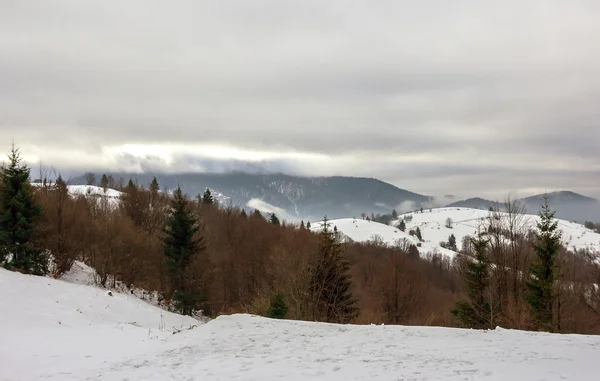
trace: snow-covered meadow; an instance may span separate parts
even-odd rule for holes
[[[274,320],[250,315],[221,316],[205,324],[191,318],[169,313],[128,294],[123,294],[62,280],[24,275],[0,269],[0,338],[0,380],[261,380],[441,380],[568,380],[585,381],[598,379],[597,357],[600,352],[600,336],[546,334],[499,329],[487,331],[424,327],[369,325],[360,326]],[[72,276],[71,281],[86,281]]]
[[[490,216],[490,212],[485,210],[465,208],[438,208],[402,215],[388,226],[388,225],[366,220],[349,218],[329,220],[331,230],[335,226],[338,230],[351,239],[358,242],[363,242],[371,240],[377,235],[384,243],[392,245],[399,239],[406,239],[415,245],[420,242],[417,238],[408,234],[410,230],[419,227],[424,241],[418,249],[423,254],[436,252],[450,256],[456,254],[452,251],[442,248],[439,242],[447,242],[450,234],[454,234],[459,248],[463,237],[475,234],[479,226]],[[596,252],[600,252],[600,234],[596,233],[580,224],[558,219],[558,227],[562,232],[563,244],[570,249],[589,249]],[[522,221],[527,226],[534,229],[539,217],[535,215],[524,215]],[[311,223],[311,230],[317,231],[322,229],[322,222],[316,221]],[[404,232],[395,227],[403,217],[407,226]],[[446,227],[446,222],[449,217],[452,221],[452,228]]]

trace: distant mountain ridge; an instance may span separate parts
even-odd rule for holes
[[[358,217],[363,213],[389,213],[396,208],[398,212],[411,210],[421,207],[429,207],[433,205],[433,198],[405,190],[385,182],[373,178],[334,176],[328,177],[303,177],[280,174],[252,174],[240,172],[233,172],[222,174],[198,173],[172,174],[156,174],[157,180],[162,188],[173,189],[179,185],[191,197],[201,194],[208,188],[220,194],[220,201],[249,209],[258,209],[264,212],[274,212],[286,219],[322,219],[326,214],[329,218]],[[116,179],[122,178],[127,182],[130,178],[135,182],[146,185],[150,183],[155,174],[113,173],[106,173]],[[84,176],[71,180],[71,184],[85,184]]]
[[[179,185],[191,197],[201,194],[208,188],[212,190],[220,203],[251,209],[258,209],[267,213],[273,212],[285,219],[292,220],[306,219],[315,220],[322,219],[325,215],[329,218],[360,217],[362,213],[371,214],[390,214],[393,209],[400,213],[426,208],[446,206],[488,210],[491,207],[503,207],[503,203],[476,197],[459,201],[452,195],[446,195],[439,199],[406,190],[374,178],[337,176],[323,177],[305,177],[280,174],[263,174],[240,172],[217,173],[143,174],[114,172],[109,174],[116,180],[120,178],[126,183],[130,178],[136,183],[147,186],[155,175],[162,189],[166,188],[172,190]],[[562,191],[549,193],[551,207],[557,211],[556,217],[582,223],[587,220],[596,222],[600,221],[600,201],[569,191]],[[539,211],[542,200],[542,194],[518,200],[524,203],[527,213],[535,214]],[[70,180],[71,184],[86,185],[86,179],[82,176]]]
[[[557,211],[555,217],[567,220],[580,222],[591,221],[595,222],[600,221],[600,201],[571,191],[557,191],[548,193],[548,200],[552,209]],[[451,207],[461,207],[477,209],[488,209],[491,207],[503,209],[506,208],[504,202],[498,202],[481,198],[475,197],[451,203],[446,206]],[[543,194],[526,197],[515,200],[521,202],[524,206],[527,213],[534,214],[538,212],[543,201]]]

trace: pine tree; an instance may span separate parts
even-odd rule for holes
[[[287,305],[282,294],[276,294],[271,301],[269,312],[269,317],[275,319],[284,319],[287,313],[288,309]]]
[[[422,235],[419,227],[417,227],[416,230],[415,234],[416,236],[419,240],[419,241],[423,241]]]
[[[535,258],[530,267],[531,277],[527,284],[528,292],[526,299],[529,304],[532,311],[532,318],[534,327],[539,330],[552,331],[553,305],[557,296],[555,292],[554,285],[555,276],[557,269],[557,256],[561,247],[561,232],[557,229],[558,225],[558,221],[554,219],[555,211],[551,211],[548,201],[547,193],[539,215],[541,220],[537,223],[537,230],[533,246],[535,253]]]
[[[280,225],[280,221],[279,220],[275,214],[276,213],[272,213],[270,217],[270,223],[278,226]]]
[[[165,257],[168,268],[175,307],[183,314],[190,315],[199,308],[206,298],[202,291],[195,287],[188,274],[190,265],[196,257],[205,253],[206,249],[204,238],[198,236],[200,229],[197,219],[187,205],[187,201],[179,186],[175,191],[170,214],[167,218],[165,228],[165,236],[163,244]]]
[[[341,243],[334,233],[329,231],[327,217],[323,222],[323,228],[319,236],[320,240],[318,250],[310,269],[309,293],[312,299],[313,318],[329,322],[348,323],[357,315],[358,311],[355,305],[356,300],[352,297],[352,281],[349,273],[350,265]]]
[[[398,218],[398,214],[396,210],[394,208],[391,215],[393,219],[397,219]]]
[[[41,207],[35,204],[33,192],[30,181],[30,169],[25,165],[21,165],[21,158],[18,150],[13,146],[8,156],[9,162],[7,166],[3,167],[0,174],[0,263],[10,259],[6,266],[27,273],[38,275],[43,275],[47,273],[47,257],[44,251],[36,247],[33,243],[36,222],[42,212]]]
[[[262,213],[257,209],[255,209],[254,214],[256,216],[262,217]]]
[[[214,199],[211,192],[209,188],[206,188],[206,189],[202,197],[202,203],[205,204],[212,204],[214,203]]]
[[[106,191],[109,185],[109,181],[107,175],[105,174],[103,174],[101,179],[100,186]]]
[[[303,220],[301,220],[300,229],[303,229],[301,230],[305,229],[305,225]]]
[[[447,247],[449,250],[458,251],[457,246],[456,238],[455,238],[454,234],[451,234],[448,239],[448,243]]]
[[[306,227],[309,231],[311,228],[311,224],[309,220],[306,225]]]
[[[468,291],[469,301],[458,301],[451,313],[458,318],[465,327],[479,329],[494,328],[493,326],[497,315],[492,309],[489,297],[490,273],[490,262],[487,253],[488,240],[485,232],[479,232],[477,237],[470,240],[475,252],[475,258],[472,260],[467,260],[466,267],[462,275]]]

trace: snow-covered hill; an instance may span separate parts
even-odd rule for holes
[[[138,355],[148,354],[163,348],[164,341],[173,336],[174,329],[184,329],[200,324],[197,320],[171,313],[149,304],[132,295],[117,293],[89,286],[49,278],[24,275],[0,269],[0,339],[0,380],[38,380],[47,377],[58,380],[81,379],[72,375],[108,363],[117,362]],[[71,280],[81,282],[88,281],[71,274]]]
[[[416,246],[421,254],[425,254],[436,251],[441,254],[452,256],[456,253],[439,246],[439,242],[426,240],[424,236],[425,242],[421,242],[414,236],[410,236],[408,227],[403,233],[400,229],[391,226],[372,221],[357,219],[347,218],[345,219],[337,219],[329,221],[329,229],[333,229],[337,227],[338,231],[352,240],[358,242],[363,242],[376,240],[380,240],[389,245],[394,245],[399,241],[406,240],[410,243]],[[317,222],[311,223],[311,230],[317,232],[323,230],[323,222]]]
[[[466,208],[438,208],[419,212],[402,215],[389,226],[371,221],[356,219],[338,219],[329,221],[331,227],[336,226],[340,232],[355,241],[362,242],[373,239],[376,234],[387,244],[394,244],[397,239],[405,238],[415,245],[419,242],[417,238],[409,235],[393,227],[399,223],[400,219],[404,219],[406,224],[406,232],[419,227],[424,241],[419,248],[420,253],[424,254],[436,251],[442,254],[453,256],[454,252],[440,247],[440,242],[446,242],[452,233],[456,238],[457,244],[460,248],[462,238],[468,235],[473,236],[479,227],[490,215],[490,211]],[[562,232],[563,244],[570,249],[582,249],[587,248],[596,252],[600,252],[600,234],[596,233],[580,224],[558,219],[559,228]],[[536,215],[524,215],[522,222],[533,229],[540,218]],[[310,227],[314,232],[322,229],[322,222],[313,222]],[[446,227],[446,221],[449,217],[452,221],[452,228]]]
[[[546,334],[498,329],[486,331],[426,327],[380,326],[370,325],[360,326],[274,320],[248,315],[222,316],[205,324],[161,310],[130,295],[109,292],[94,287],[41,277],[28,276],[0,269],[0,338],[0,380],[261,380],[364,380],[368,379],[387,380],[571,380],[584,381],[597,379],[597,359],[600,348],[600,336]],[[193,324],[198,326],[173,334],[172,327],[190,328]],[[73,275],[72,280],[86,282]]]

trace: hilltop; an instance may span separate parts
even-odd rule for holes
[[[489,211],[477,209],[463,208],[435,208],[401,215],[389,225],[385,225],[372,221],[356,219],[334,219],[330,221],[331,227],[337,226],[338,230],[351,239],[358,242],[363,242],[374,239],[377,235],[386,244],[393,244],[399,239],[405,239],[414,245],[422,244],[418,249],[421,254],[436,252],[447,255],[453,256],[454,252],[441,247],[439,242],[446,242],[451,234],[455,235],[459,250],[462,239],[468,235],[473,236],[479,227],[490,215]],[[567,248],[572,250],[589,249],[595,252],[600,252],[600,235],[580,224],[559,219],[559,228],[563,234],[563,243]],[[523,216],[523,223],[531,229],[534,229],[539,216],[527,214]],[[424,242],[420,242],[415,236],[410,236],[407,232],[418,227],[421,231]],[[406,233],[396,227],[401,219],[405,219]],[[310,226],[314,231],[322,228],[321,222],[316,221]],[[449,218],[452,222],[450,229],[445,225]]]

